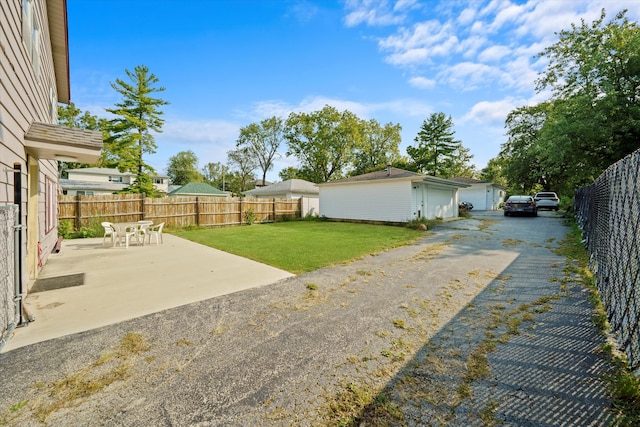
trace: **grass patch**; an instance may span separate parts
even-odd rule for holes
[[[395,404],[391,403],[386,394],[382,393],[370,386],[359,386],[352,383],[343,383],[332,401],[328,406],[327,414],[328,412],[329,425],[336,426],[355,427],[364,426],[386,426],[403,420],[403,416],[400,410]]]
[[[94,362],[59,380],[49,383],[39,383],[32,385],[38,396],[31,400],[23,400],[9,408],[9,412],[0,417],[0,424],[11,421],[27,411],[40,422],[46,424],[52,414],[62,409],[75,407],[80,404],[86,399],[98,393],[115,382],[126,380],[130,376],[133,365],[132,358],[150,349],[150,345],[143,336],[137,333],[130,332],[123,336],[115,350],[103,353]]]
[[[250,227],[244,226],[212,228],[203,228],[175,231],[173,234],[186,239],[279,268],[297,274],[348,261],[352,259],[409,243],[423,237],[424,234],[405,227],[320,221],[291,221],[269,224],[255,224]]]

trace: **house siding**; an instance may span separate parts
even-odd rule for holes
[[[22,1],[0,1],[0,27],[2,48],[0,52],[0,166],[3,170],[12,170],[15,164],[21,165],[22,185],[21,191],[22,202],[21,206],[22,214],[21,223],[25,225],[22,230],[22,251],[26,256],[27,263],[23,271],[23,282],[27,283],[29,278],[36,278],[40,265],[45,262],[57,242],[57,226],[46,230],[46,206],[45,191],[47,181],[57,183],[57,161],[32,159],[27,154],[24,147],[25,135],[33,122],[56,124],[57,92],[47,13],[47,2],[43,0],[32,0],[39,29],[39,60],[32,64],[22,37]],[[14,183],[13,174],[3,172],[0,176],[0,205],[14,204]]]
[[[375,221],[406,222],[412,218],[412,204],[411,183],[403,179],[403,181],[396,181],[382,182],[378,181],[351,183],[327,186],[320,186],[320,211],[322,216],[335,219],[350,219]]]

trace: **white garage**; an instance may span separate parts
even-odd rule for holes
[[[319,184],[320,192],[320,210],[323,216],[333,219],[393,222],[406,222],[419,218],[435,219],[458,217],[458,190],[469,186],[466,184],[391,167],[383,170]]]

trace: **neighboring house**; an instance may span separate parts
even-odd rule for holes
[[[190,182],[168,193],[168,197],[188,197],[201,196],[224,197],[230,196],[225,192],[214,187],[206,183],[200,182]]]
[[[3,219],[0,226],[4,228],[3,236],[16,236],[17,244],[16,263],[11,262],[1,267],[0,294],[6,292],[7,280],[16,280],[15,306],[20,306],[20,297],[26,293],[58,241],[57,197],[58,193],[58,160],[88,163],[97,163],[103,143],[100,132],[62,127],[58,126],[57,108],[59,102],[68,104],[70,100],[70,88],[66,0],[15,0],[0,2],[0,27],[2,31],[0,42],[0,167],[0,204],[3,208]],[[9,239],[3,238],[0,242],[0,252],[13,261],[14,247],[7,248]],[[15,204],[18,208],[19,227],[14,228],[6,219]],[[6,307],[0,307],[0,318],[5,314]],[[16,315],[21,316],[20,308]]]
[[[459,190],[459,200],[469,202],[473,204],[473,210],[497,210],[504,200],[506,188],[494,183],[479,180],[471,178],[461,177],[455,177],[450,180],[470,185],[468,188],[463,188]]]
[[[314,183],[300,179],[291,179],[285,181],[249,190],[244,192],[245,196],[251,198],[278,198],[297,199],[302,198],[302,216],[319,214],[319,187]]]
[[[323,216],[335,219],[394,222],[402,223],[419,218],[433,219],[438,218],[450,218],[458,216],[458,190],[469,185],[449,180],[430,176],[391,167],[382,170],[352,177],[319,184],[320,192],[320,210]]]
[[[94,167],[90,168],[68,169],[68,179],[60,179],[60,185],[64,194],[71,195],[89,195],[110,194],[122,190],[135,182],[136,178],[136,174],[129,172],[121,172],[115,168],[100,168]],[[157,191],[161,194],[168,194],[168,176],[158,176],[151,176],[151,178]]]

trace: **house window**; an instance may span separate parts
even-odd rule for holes
[[[45,229],[46,233],[48,233],[53,229],[56,224],[57,200],[57,186],[56,182],[52,180],[46,175],[45,180]]]
[[[161,178],[154,178],[154,184],[163,184],[163,179]]]
[[[123,181],[123,177],[121,176],[109,176],[109,181],[111,182],[122,183]]]
[[[78,195],[82,195],[93,196],[94,194],[94,192],[92,191],[79,190],[75,193]]]
[[[39,39],[40,33],[40,29],[35,11],[35,6],[33,0],[23,0],[23,19],[22,23],[23,37],[23,41],[26,47],[27,55],[30,60],[35,73],[37,76],[39,72],[40,52],[40,44]]]

